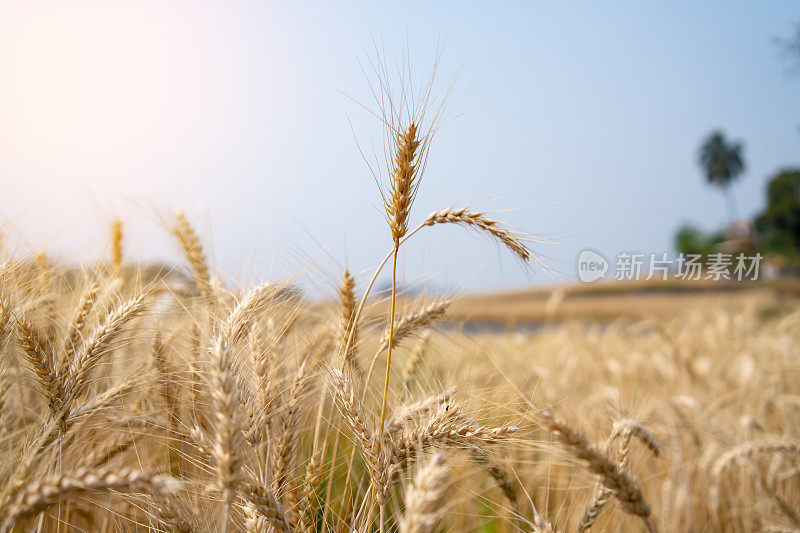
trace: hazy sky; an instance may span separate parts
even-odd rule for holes
[[[750,216],[763,206],[766,179],[780,167],[800,164],[800,77],[791,78],[774,39],[789,36],[800,15],[797,2],[622,2],[364,3],[214,2],[15,2],[0,2],[0,213],[7,244],[19,250],[42,247],[64,260],[87,263],[105,253],[108,222],[117,214],[125,221],[127,258],[179,260],[173,243],[159,224],[178,207],[184,208],[208,242],[214,266],[232,277],[253,280],[303,273],[304,284],[327,290],[337,282],[344,264],[364,276],[391,246],[376,185],[357,148],[380,142],[381,124],[358,104],[375,109],[361,65],[374,54],[374,42],[382,43],[390,66],[408,56],[417,82],[430,72],[438,44],[444,42],[440,81],[462,69],[455,88],[464,115],[444,126],[435,139],[412,219],[419,220],[435,208],[467,203],[494,210],[511,210],[495,216],[557,241],[538,248],[559,277],[574,277],[574,257],[587,246],[612,256],[621,251],[671,251],[673,234],[682,221],[694,221],[707,230],[721,227],[727,219],[722,195],[704,184],[694,158],[699,141],[714,127],[745,142],[748,170],[733,191],[742,213]],[[507,288],[548,282],[547,274],[522,272],[513,258],[461,228],[429,229],[401,258],[404,279],[456,290]]]

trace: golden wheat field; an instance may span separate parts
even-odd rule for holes
[[[122,221],[112,223],[108,258],[95,266],[73,269],[50,260],[45,250],[25,256],[5,254],[0,269],[0,531],[362,532],[661,531],[776,531],[800,529],[800,356],[800,310],[791,298],[766,298],[758,291],[723,300],[670,300],[671,312],[655,313],[665,297],[638,307],[639,318],[613,321],[579,318],[598,306],[576,304],[556,291],[543,304],[542,327],[533,331],[471,333],[459,326],[472,311],[502,323],[532,316],[530,309],[509,297],[492,301],[398,295],[397,258],[413,235],[450,224],[481,235],[526,267],[538,268],[537,239],[468,208],[449,207],[418,220],[412,212],[436,125],[425,127],[425,106],[384,110],[388,159],[381,189],[390,248],[370,277],[342,272],[339,290],[322,302],[305,298],[289,282],[273,281],[251,286],[222,283],[207,260],[203,239],[181,211],[168,224],[186,260],[183,268],[158,270],[126,258]],[[382,295],[372,288],[381,271],[391,272],[391,290]]]
[[[434,212],[415,226],[409,226],[432,132],[390,113],[388,136],[392,151],[382,193],[392,246],[371,277],[357,280],[344,270],[338,292],[324,302],[306,300],[287,282],[268,282],[252,287],[221,283],[206,259],[202,239],[182,212],[173,217],[170,228],[185,257],[184,269],[158,271],[125,259],[123,223],[116,219],[110,230],[110,255],[101,264],[76,270],[51,262],[45,251],[26,257],[5,256],[0,271],[0,531],[402,531],[692,531],[792,530],[800,527],[799,409],[800,405],[800,308],[754,297],[716,305],[686,306],[678,313],[611,322],[561,317],[532,332],[468,333],[447,317],[450,301],[433,296],[413,298],[397,294],[397,257],[408,238],[442,225],[457,225],[486,237],[525,265],[538,262],[530,237],[474,211],[455,207]],[[370,294],[383,268],[392,270],[392,289],[387,295]],[[461,315],[469,312],[469,298],[457,306]],[[548,299],[549,317],[559,304]]]
[[[33,260],[6,260],[2,267],[1,521],[3,531],[532,531],[599,530],[716,531],[791,530],[798,527],[798,440],[800,311],[788,307],[767,314],[757,300],[740,308],[703,309],[667,318],[601,324],[575,320],[549,324],[538,332],[464,334],[453,328],[436,329],[447,316],[447,300],[399,298],[390,343],[383,298],[370,299],[359,309],[364,287],[345,271],[340,290],[328,303],[305,302],[281,282],[226,289],[210,273],[199,238],[181,215],[173,227],[192,276],[154,273],[122,263],[121,224],[112,227],[112,253],[107,263],[80,272],[50,264],[43,253]],[[388,346],[394,347],[388,382],[384,381]],[[384,383],[388,413],[381,424]]]
[[[367,2],[0,0],[0,477],[0,533],[800,533],[800,57],[800,2]]]

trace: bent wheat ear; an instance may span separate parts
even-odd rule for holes
[[[419,311],[411,313],[400,318],[396,323],[394,327],[394,334],[391,341],[393,347],[398,346],[401,341],[418,330],[430,325],[443,317],[450,303],[448,300],[440,300],[432,303]],[[378,352],[379,354],[389,347],[390,340],[390,333],[387,327],[381,337]]]
[[[120,493],[133,493],[138,492],[162,496],[175,492],[180,485],[177,480],[136,470],[94,470],[83,468],[70,473],[54,476],[29,486],[17,496],[15,502],[7,513],[1,529],[8,532],[18,520],[35,515],[53,505],[63,498],[74,498],[100,491],[112,491]]]
[[[660,452],[660,446],[651,433],[640,423],[631,419],[625,419],[615,422],[610,435],[606,443],[606,451],[619,438],[617,466],[622,470],[626,467],[630,456],[630,444],[632,436],[639,438],[652,452],[657,457]],[[579,532],[585,531],[593,526],[602,510],[612,496],[612,492],[601,483],[596,489],[592,500],[585,509],[578,527]]]
[[[488,218],[482,213],[468,211],[465,207],[456,209],[445,209],[431,213],[423,223],[424,226],[431,226],[435,224],[452,223],[466,225],[486,233],[495,239],[512,252],[525,263],[531,260],[531,253],[518,236],[508,229],[498,226],[497,222]]]
[[[619,459],[620,467],[623,468],[627,463],[631,438],[636,437],[652,452],[654,456],[658,457],[661,450],[661,446],[652,434],[638,421],[631,419],[624,419],[615,422],[609,440],[613,442],[615,438],[619,438]]]
[[[769,440],[746,442],[729,450],[720,456],[711,469],[711,475],[712,479],[719,480],[723,473],[737,462],[742,459],[750,458],[757,454],[782,453],[789,453],[796,454],[800,453],[800,443],[781,439]]]
[[[428,533],[432,532],[443,512],[441,508],[441,500],[448,487],[448,479],[449,471],[442,454],[436,453],[426,465],[419,469],[415,476],[413,485],[408,487],[405,494],[405,500],[406,512],[400,524],[400,533]]]
[[[395,410],[393,416],[386,423],[385,431],[388,433],[399,431],[416,419],[437,411],[442,404],[449,404],[455,393],[455,388],[451,388],[439,394],[434,395],[414,403],[403,406]]]
[[[646,502],[639,486],[630,476],[620,470],[618,466],[604,454],[590,445],[588,439],[582,434],[559,420],[550,411],[542,411],[539,416],[543,424],[567,449],[574,457],[583,463],[586,469],[600,477],[605,487],[612,492],[625,512],[640,517],[648,529],[653,530],[648,518],[652,510]]]

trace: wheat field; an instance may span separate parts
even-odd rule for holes
[[[525,266],[538,263],[534,239],[471,209],[450,207],[418,220],[412,213],[433,129],[420,127],[424,115],[413,113],[405,122],[390,114],[388,172],[382,188],[390,249],[371,278],[357,279],[345,270],[337,293],[322,304],[306,300],[283,281],[267,282],[253,287],[222,284],[206,258],[202,239],[182,212],[175,215],[170,227],[186,261],[179,271],[154,272],[125,257],[123,224],[116,220],[110,230],[110,254],[104,263],[78,270],[51,262],[44,251],[24,258],[4,256],[0,278],[0,531],[303,531],[632,531],[787,531],[800,529],[800,310],[790,306],[770,314],[756,301],[739,307],[687,310],[673,316],[607,323],[573,320],[549,323],[536,332],[467,334],[447,320],[449,301],[435,297],[397,297],[397,255],[416,233],[452,223],[486,237]],[[393,284],[389,295],[372,295],[373,284],[383,269],[391,269]]]

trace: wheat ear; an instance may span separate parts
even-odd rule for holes
[[[476,425],[469,422],[459,406],[445,402],[440,404],[437,410],[418,426],[412,430],[404,433],[393,443],[389,457],[389,471],[382,489],[384,495],[388,493],[391,486],[409,466],[426,450],[434,446],[450,446],[471,449],[482,444],[490,444],[506,439],[519,429],[510,425],[492,427]]]
[[[408,217],[419,186],[418,173],[419,165],[415,164],[415,160],[420,143],[417,137],[417,127],[412,120],[406,131],[397,134],[396,143],[396,154],[393,168],[389,199],[384,198],[387,216],[394,244],[392,256],[393,260],[392,267],[391,306],[389,321],[388,348],[378,436],[383,436],[387,410],[389,381],[391,366],[396,306],[397,278],[397,261],[399,248],[401,240],[406,234],[408,230]],[[382,438],[378,438],[377,448],[380,452]],[[383,501],[381,501],[381,509],[383,514]],[[383,530],[383,520],[381,520],[381,530]]]
[[[242,483],[241,490],[242,494],[246,501],[250,503],[255,511],[274,528],[279,531],[287,533],[291,531],[291,528],[285,514],[283,507],[268,488],[259,483],[255,483],[249,481]]]
[[[67,332],[64,339],[63,349],[64,355],[64,362],[68,365],[81,341],[81,336],[86,325],[89,314],[96,302],[100,287],[99,283],[94,279],[87,287],[82,294],[76,306],[69,324],[67,328]]]
[[[177,211],[176,218],[177,222],[172,231],[179,242],[186,258],[192,268],[195,282],[201,295],[209,304],[213,304],[214,298],[207,260],[200,240],[190,223],[182,211]]]
[[[174,479],[146,473],[138,470],[117,469],[113,471],[105,469],[97,470],[82,468],[71,473],[54,476],[28,486],[17,495],[15,502],[7,512],[1,530],[5,532],[9,531],[17,521],[34,515],[46,509],[64,498],[75,498],[89,493],[113,491],[120,493],[144,493],[158,495],[169,495],[177,490],[179,483]]]
[[[387,422],[385,429],[387,433],[393,433],[401,430],[415,420],[436,411],[443,404],[449,404],[455,393],[455,389],[451,388],[439,394],[433,395],[420,401],[402,406],[394,410],[393,415]]]
[[[315,533],[315,521],[318,505],[317,491],[323,474],[321,461],[322,457],[322,449],[317,449],[311,456],[307,465],[302,487],[298,525],[299,530],[303,533]]]
[[[404,316],[397,320],[392,338],[392,343],[393,347],[397,347],[401,341],[416,331],[430,325],[443,317],[450,303],[447,299],[433,302],[422,309]],[[377,352],[381,353],[389,347],[390,339],[390,331],[386,329],[380,339]]]
[[[45,348],[39,336],[31,324],[22,317],[17,317],[17,323],[18,339],[23,351],[25,359],[31,366],[36,376],[38,385],[48,402],[53,416],[59,412],[64,401],[65,396],[62,383],[54,367],[54,360],[52,356]]]
[[[498,225],[496,221],[490,219],[480,212],[471,212],[465,208],[445,209],[432,212],[423,223],[424,226],[431,226],[435,224],[452,223],[465,225],[474,228],[487,234],[498,241],[524,262],[528,262],[531,258],[531,252],[514,232]]]
[[[217,478],[217,488],[222,492],[223,512],[223,528],[227,530],[230,508],[235,498],[237,489],[242,480],[241,475],[241,448],[243,436],[238,409],[239,405],[239,396],[236,379],[233,374],[230,350],[223,336],[218,336],[211,352],[212,363],[211,374],[211,388],[214,411],[214,430],[215,436],[211,453],[214,459]]]
[[[271,283],[267,282],[259,285],[250,291],[243,297],[239,300],[224,322],[223,331],[227,339],[230,346],[234,346],[243,339],[248,330],[258,317],[263,310],[265,306],[275,294],[275,285]]]
[[[117,278],[121,277],[123,273],[123,257],[122,238],[123,240],[122,224],[119,218],[115,218],[112,222],[110,230],[111,258],[111,263],[112,275]]]
[[[651,433],[640,423],[631,419],[624,419],[615,422],[605,447],[609,449],[616,439],[619,439],[617,466],[622,470],[626,468],[630,455],[630,443],[633,436],[639,438],[656,457],[660,452],[660,446]],[[585,509],[578,527],[579,532],[586,531],[594,525],[600,513],[613,494],[601,482],[596,489],[592,500]]]
[[[380,446],[380,440],[375,432],[370,427],[363,410],[349,382],[345,377],[343,373],[337,370],[333,370],[331,376],[331,384],[336,399],[344,416],[356,437],[355,441],[364,458],[370,478],[379,498],[383,498],[383,488],[388,484],[387,469],[387,458]]]
[[[539,413],[543,424],[567,449],[574,457],[583,463],[586,469],[600,477],[605,487],[612,492],[625,512],[640,517],[651,532],[652,528],[648,518],[651,512],[638,485],[635,480],[625,473],[610,459],[604,454],[590,445],[588,439],[581,433],[559,420],[549,411],[544,411]]]
[[[111,344],[122,332],[129,321],[141,313],[145,307],[145,293],[141,294],[121,304],[107,316],[103,322],[91,334],[75,357],[68,362],[69,368],[69,382],[66,387],[68,400],[70,402],[82,394],[88,386],[90,375],[99,362],[102,356]]]
[[[355,280],[348,270],[345,269],[339,289],[340,331],[340,336],[339,340],[341,348],[344,352],[344,364],[348,366],[354,371],[361,373],[360,365],[356,357],[356,353],[358,338],[358,327],[355,319],[356,309],[355,286]]]
[[[419,469],[415,476],[413,485],[409,486],[405,493],[405,500],[406,512],[400,524],[400,533],[431,533],[436,525],[443,512],[441,508],[441,501],[447,489],[449,471],[442,454],[436,453],[426,465]]]
[[[412,121],[406,130],[397,134],[396,139],[396,151],[389,193],[389,197],[385,199],[385,208],[393,240],[396,246],[408,230],[408,219],[411,206],[415,198],[419,183],[418,176],[418,168],[415,164],[415,160],[420,143],[417,125]]]
[[[413,380],[415,379],[416,373],[422,361],[422,356],[430,340],[432,334],[430,330],[426,328],[420,336],[419,340],[410,354],[403,368],[403,380],[402,387],[404,392],[409,390]]]
[[[289,392],[289,397],[286,402],[287,407],[281,419],[280,427],[274,443],[273,458],[273,491],[279,498],[283,495],[288,479],[300,436],[298,416],[300,412],[300,400],[308,381],[306,374],[306,362],[304,361],[298,369]]]
[[[800,443],[786,440],[774,439],[775,440],[753,441],[744,443],[733,448],[721,455],[713,465],[711,469],[711,475],[712,479],[719,480],[723,473],[729,468],[737,462],[743,459],[748,459],[758,454],[777,453],[791,453],[796,454],[800,453]]]

